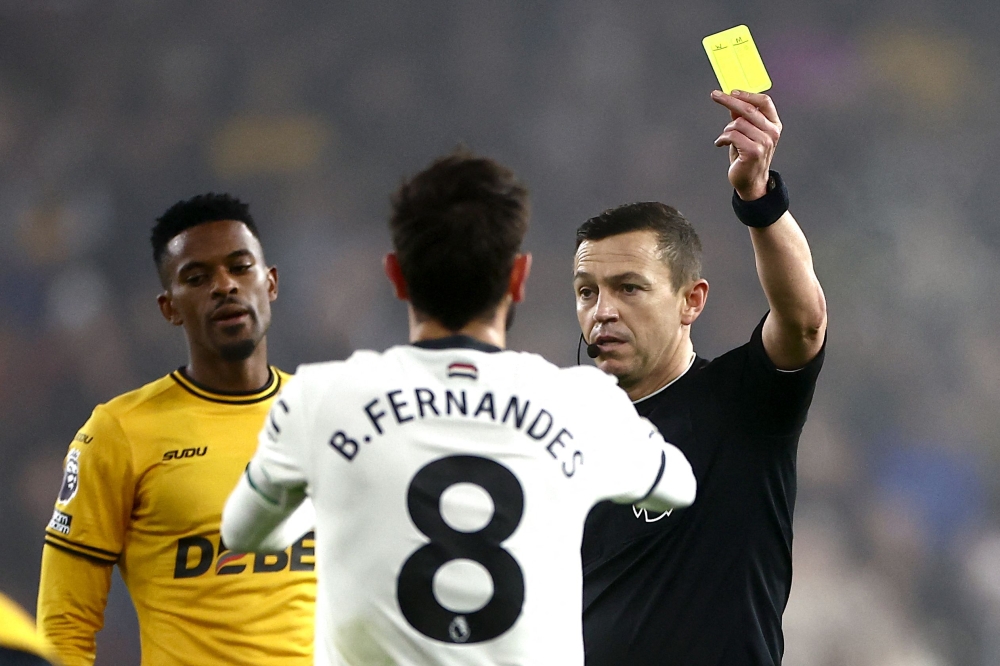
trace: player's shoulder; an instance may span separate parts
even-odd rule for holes
[[[367,350],[354,351],[348,359],[306,363],[297,366],[294,373],[289,379],[298,384],[310,384],[325,383],[338,380],[348,373],[361,373],[376,368],[382,360],[382,353]]]
[[[604,372],[594,366],[571,366],[559,369],[563,376],[569,381],[617,388],[618,384],[617,380],[614,376]]]
[[[539,389],[556,391],[565,400],[580,405],[619,399],[626,395],[618,386],[617,379],[593,366],[579,366],[559,367],[537,353],[509,351],[499,355],[497,361],[515,366],[514,370],[520,382],[527,382]]]
[[[569,393],[586,393],[592,395],[595,393],[616,395],[624,393],[619,389],[617,378],[612,375],[608,374],[593,366],[580,366],[558,367],[554,366],[559,381],[566,386]]]
[[[382,351],[358,350],[345,360],[303,364],[295,370],[295,382],[313,385],[320,384],[339,383],[349,379],[356,384],[383,378],[404,366],[411,360],[419,359],[428,354],[442,354],[442,350],[428,350],[412,345],[397,345]],[[600,387],[605,390],[617,389],[617,380],[592,366],[559,367],[537,353],[512,350],[490,352],[461,348],[447,350],[455,356],[466,357],[477,365],[488,365],[525,378],[532,378],[568,387],[578,386],[587,388]],[[449,355],[445,360],[452,361]]]
[[[74,443],[88,445],[94,444],[98,449],[105,450],[108,445],[125,441],[125,422],[134,416],[147,413],[161,403],[164,396],[168,396],[177,389],[177,385],[170,375],[166,375],[140,387],[124,393],[95,406],[89,418],[74,436]]]
[[[321,401],[331,392],[355,388],[367,377],[380,376],[379,353],[365,350],[354,352],[348,359],[305,363],[296,367],[294,374],[288,376],[282,384],[281,396],[287,399],[292,395],[295,400],[307,399]]]
[[[104,422],[110,420],[120,423],[124,418],[139,411],[151,408],[165,397],[178,390],[178,384],[170,374],[159,378],[133,390],[121,394],[95,407],[91,421]]]

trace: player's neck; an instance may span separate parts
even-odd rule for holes
[[[694,353],[693,346],[690,336],[689,326],[674,349],[668,352],[654,369],[634,385],[626,389],[627,394],[633,402],[646,397],[658,391],[685,373],[691,364]]]
[[[490,320],[473,320],[459,330],[452,330],[432,318],[417,315],[411,306],[409,310],[409,339],[411,343],[437,339],[458,335],[468,336],[481,342],[503,349],[506,343],[506,310],[499,312]]]
[[[267,362],[266,339],[260,342],[250,357],[240,361],[228,361],[215,354],[199,353],[194,350],[191,351],[185,373],[189,378],[208,389],[224,393],[235,392],[252,392],[263,388],[270,380],[270,370]]]

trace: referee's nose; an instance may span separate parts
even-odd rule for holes
[[[616,302],[610,297],[600,292],[595,310],[595,319],[597,323],[610,323],[619,321],[620,317]]]

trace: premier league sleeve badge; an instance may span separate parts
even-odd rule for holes
[[[79,486],[79,465],[80,449],[71,449],[67,456],[64,467],[64,473],[61,487],[58,495],[57,502],[61,504],[66,504],[75,497]]]

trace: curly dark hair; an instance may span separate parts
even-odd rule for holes
[[[153,258],[158,270],[162,268],[162,262],[168,242],[176,236],[186,230],[204,223],[225,220],[241,221],[255,237],[259,238],[259,234],[247,204],[228,194],[207,193],[177,202],[158,218],[152,230],[150,239],[153,252]]]
[[[415,310],[438,321],[451,331],[459,330],[471,321],[492,316],[506,292],[514,262],[528,227],[529,214],[528,191],[510,170],[491,159],[475,155],[466,149],[461,148],[434,161],[429,167],[402,183],[392,198],[390,227],[394,249]]]

